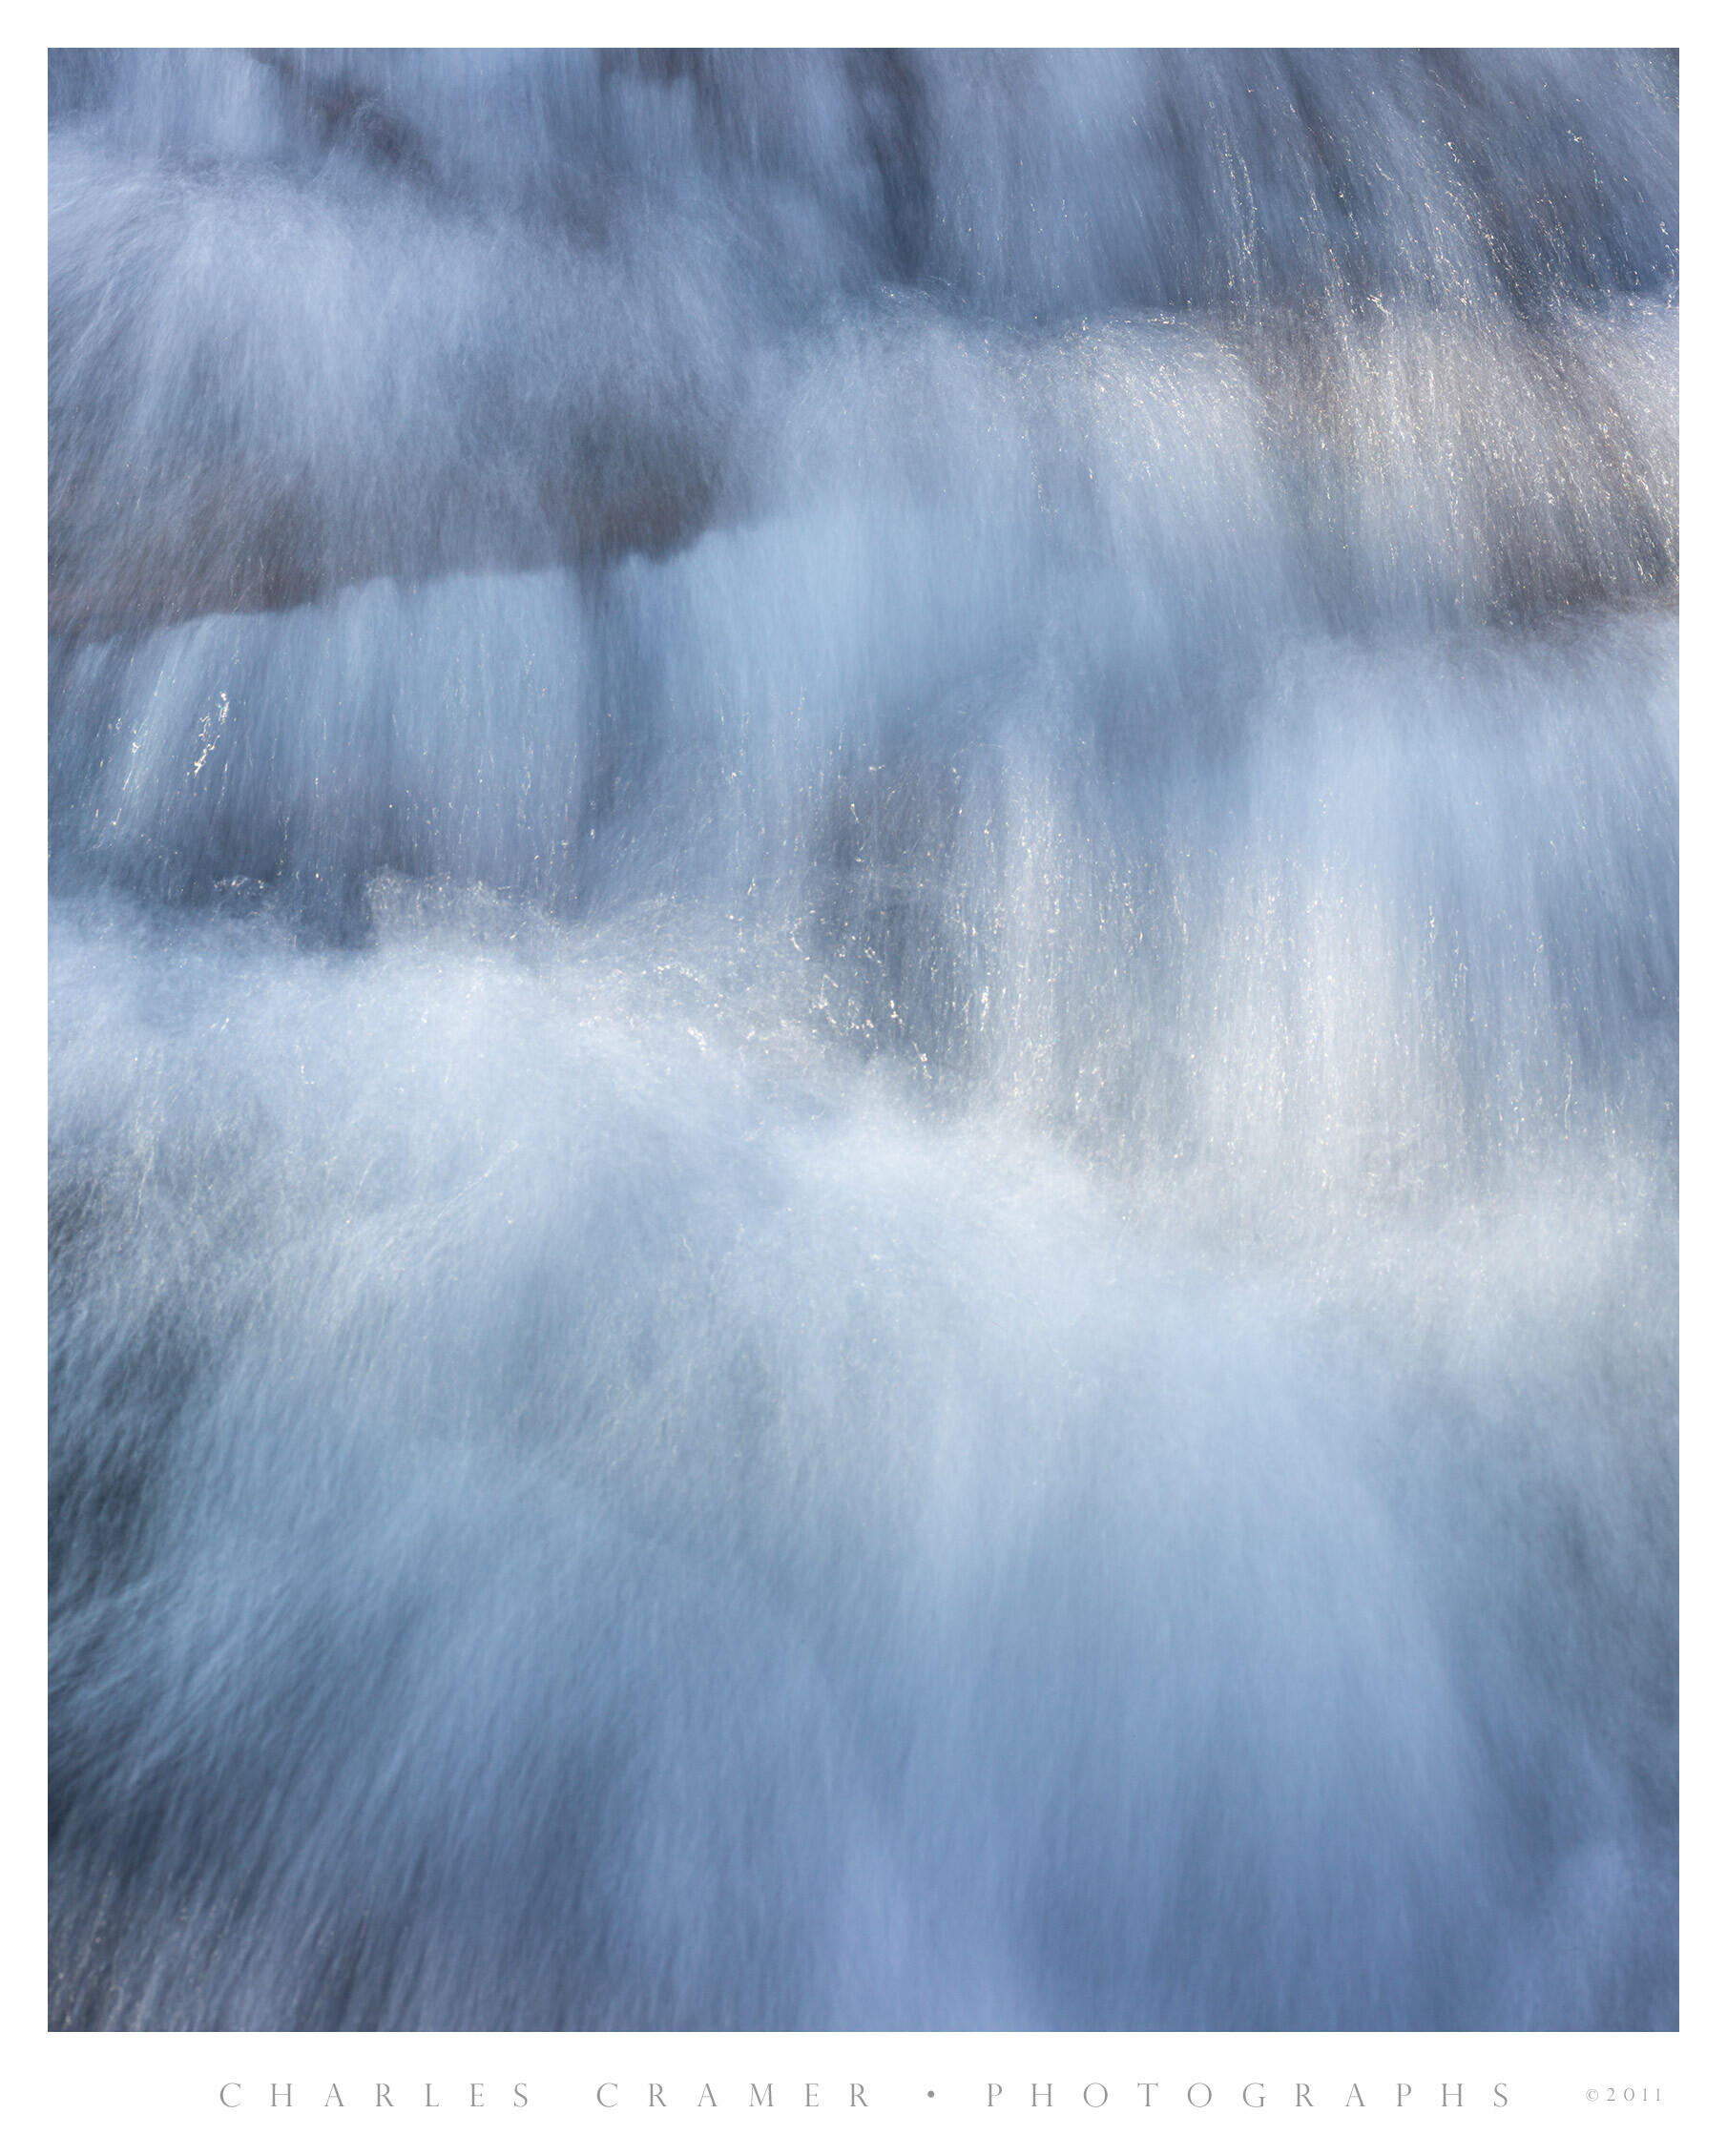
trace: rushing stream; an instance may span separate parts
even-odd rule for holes
[[[1676,2023],[1677,65],[1669,55],[292,54],[57,54],[50,70],[51,1978],[56,2026],[1670,2027]]]

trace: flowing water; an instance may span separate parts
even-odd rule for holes
[[[52,2020],[78,2026],[1675,2026],[1676,1988],[1677,70],[1670,55],[510,55],[60,54],[50,70]]]

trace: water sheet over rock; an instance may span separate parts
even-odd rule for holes
[[[76,2027],[1673,2027],[1676,2022],[1677,72],[1666,54],[57,54],[50,71],[51,2020]]]

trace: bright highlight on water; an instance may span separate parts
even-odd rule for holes
[[[1671,2027],[1676,2025],[1677,64],[1667,54],[57,54],[50,70],[51,2021],[79,2027]]]

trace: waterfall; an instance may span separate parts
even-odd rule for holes
[[[1670,2028],[1677,2025],[1677,60],[1655,53],[55,53],[49,72],[51,2020],[122,2028]]]

